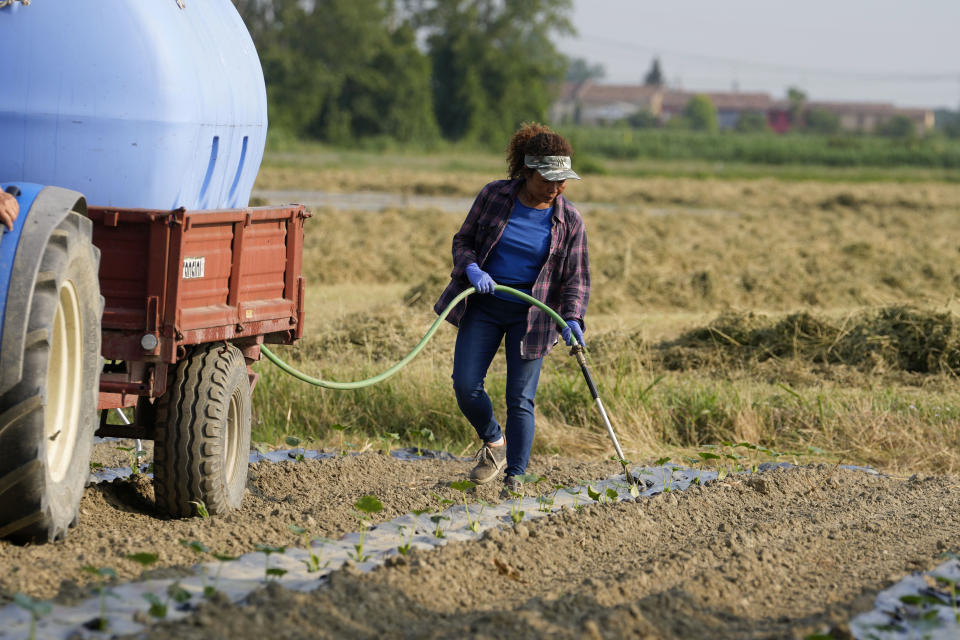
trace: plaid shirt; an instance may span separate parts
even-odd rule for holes
[[[590,278],[586,235],[581,214],[561,195],[555,199],[550,237],[549,254],[532,289],[532,295],[556,311],[565,319],[576,319],[582,327],[590,292]],[[489,183],[481,190],[452,243],[453,265],[450,282],[434,306],[439,315],[453,299],[471,285],[465,274],[466,266],[474,262],[483,267],[506,227],[523,180],[500,180]],[[531,306],[527,318],[527,329],[521,344],[521,356],[527,360],[545,356],[556,342],[558,330],[554,321],[548,314],[535,306]],[[446,319],[457,326],[466,311],[468,298],[457,305]]]

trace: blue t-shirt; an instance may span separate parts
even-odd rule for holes
[[[538,209],[528,207],[516,200],[507,224],[500,239],[493,249],[484,268],[496,283],[512,287],[529,294],[548,255],[552,222],[553,207]],[[527,303],[511,295],[499,292],[494,294],[498,298],[523,304]]]

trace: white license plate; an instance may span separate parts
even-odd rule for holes
[[[183,279],[196,278],[200,278],[204,277],[205,257],[199,257],[197,258],[184,258],[183,271]]]

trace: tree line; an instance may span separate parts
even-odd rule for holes
[[[499,144],[523,121],[544,120],[553,98],[551,91],[563,78],[568,62],[553,43],[556,36],[574,33],[570,20],[571,0],[233,0],[257,45],[266,81],[271,128],[336,144],[372,137],[387,137],[403,142],[431,142],[439,139]]]

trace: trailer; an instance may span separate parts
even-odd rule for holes
[[[92,243],[101,250],[99,284],[104,303],[101,325],[101,352],[106,361],[99,382],[100,435],[154,440],[154,486],[157,506],[171,516],[192,516],[201,502],[212,515],[238,508],[245,488],[251,425],[251,394],[258,378],[248,366],[259,359],[261,343],[291,344],[302,335],[304,291],[301,263],[305,209],[301,206],[203,211],[162,211],[92,208],[87,213],[93,224]],[[135,406],[135,422],[130,425],[108,425],[108,409]]]
[[[230,0],[181,1],[100,0],[93,5],[70,0],[0,2],[0,56],[17,62],[7,68],[0,97],[0,188],[16,196],[21,214],[0,240],[0,538],[44,542],[62,538],[77,521],[78,505],[87,479],[94,435],[155,440],[154,483],[158,511],[177,517],[193,516],[201,505],[214,515],[239,507],[245,488],[250,445],[251,395],[257,378],[250,368],[264,343],[292,344],[303,332],[304,282],[301,272],[304,222],[309,215],[302,206],[248,207],[250,192],[262,158],[267,122],[264,79],[252,40]],[[108,410],[133,408],[132,424],[108,423]]]

